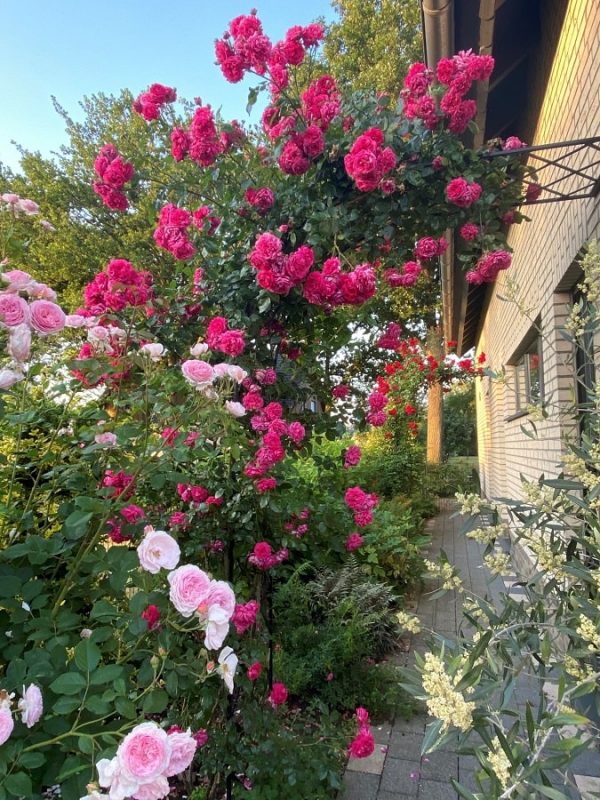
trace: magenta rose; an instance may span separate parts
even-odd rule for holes
[[[192,616],[199,606],[207,603],[211,586],[211,581],[207,574],[195,565],[184,565],[169,573],[167,577],[170,587],[170,599],[174,606],[183,616],[188,617]]]
[[[64,328],[65,324],[66,316],[62,309],[56,304],[50,301],[44,300],[36,300],[30,305],[31,323],[32,327],[42,336],[53,334],[58,332]]]

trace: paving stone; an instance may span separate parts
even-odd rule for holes
[[[591,749],[581,754],[570,764],[570,768],[573,773],[577,775],[596,777],[600,778],[600,754],[597,749]]]
[[[392,728],[392,722],[385,722],[378,725],[372,725],[371,728],[376,744],[387,744],[389,740]]]
[[[420,762],[423,736],[418,734],[406,732],[395,727],[392,731],[390,742],[390,746],[389,753],[391,757]]]
[[[457,778],[458,774],[458,757],[456,753],[440,751],[437,751],[430,754],[422,760],[422,765],[421,769],[423,778],[429,779],[449,781],[450,778]]]
[[[351,772],[347,771],[344,777],[344,783],[343,800],[376,800],[379,786],[379,776],[365,773]]]
[[[395,793],[397,792],[380,791],[377,795],[377,800],[410,800],[414,796],[403,794]]]
[[[364,758],[354,759],[350,759],[347,765],[347,770],[351,772],[367,773],[375,775],[381,775],[383,769],[386,756],[386,752],[382,751],[381,747],[376,746],[372,755]]]
[[[418,784],[418,777],[420,769],[419,761],[411,761],[394,758],[388,756],[385,763],[380,785],[380,789],[394,793],[402,793],[412,798],[417,796]]]
[[[423,735],[427,719],[424,714],[417,714],[408,719],[405,719],[401,717],[397,717],[394,723],[393,729],[401,732],[410,733],[414,733]]]
[[[449,784],[438,782],[425,780],[420,783],[418,796],[420,800],[457,800],[458,796],[453,787]]]

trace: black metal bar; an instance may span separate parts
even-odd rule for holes
[[[227,777],[226,782],[226,800],[233,800],[233,784],[234,774],[230,773]]]
[[[598,149],[597,145],[600,144],[600,136],[588,137],[580,139],[570,140],[563,142],[556,142],[547,144],[533,145],[511,150],[495,150],[481,153],[482,157],[486,158],[507,157],[513,157],[524,154],[527,154],[541,150],[554,149],[562,147],[570,147],[580,145],[592,146],[594,149]]]
[[[532,205],[566,201],[564,200],[568,200],[587,199],[595,197],[597,193],[590,192],[589,194],[568,195],[556,197],[538,199],[530,201],[525,200],[521,201],[521,205]]]

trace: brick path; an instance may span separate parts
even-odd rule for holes
[[[393,722],[373,727],[377,747],[370,758],[350,760],[345,776],[343,800],[455,800],[459,797],[449,781],[454,777],[472,791],[476,791],[473,774],[478,762],[471,756],[459,756],[451,750],[437,751],[422,759],[419,754],[426,723],[426,716],[417,716],[409,720],[398,718]],[[518,580],[514,575],[493,579],[482,561],[483,547],[461,533],[462,521],[460,517],[450,518],[455,509],[453,501],[441,500],[439,515],[427,524],[431,535],[430,558],[435,559],[442,549],[449,561],[457,567],[466,587],[481,596],[486,594],[496,600],[502,590],[517,598],[523,589],[512,585]],[[441,634],[455,635],[461,619],[460,598],[449,593],[433,601],[425,594],[418,599],[415,611],[424,626]],[[573,798],[600,797],[600,753],[591,751],[577,759],[574,779],[579,789],[571,794]],[[516,706],[524,706],[529,697],[537,704],[540,691],[544,689],[535,679],[519,678],[515,695]],[[397,662],[405,666],[413,663],[413,653],[426,651],[427,634],[412,637],[410,651],[397,657]]]

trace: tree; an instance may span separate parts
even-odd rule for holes
[[[333,0],[332,4],[340,18],[329,26],[324,45],[324,56],[329,69],[339,82],[357,90],[373,90],[397,95],[402,87],[402,82],[411,63],[422,58],[422,46],[419,4],[410,0]]]

